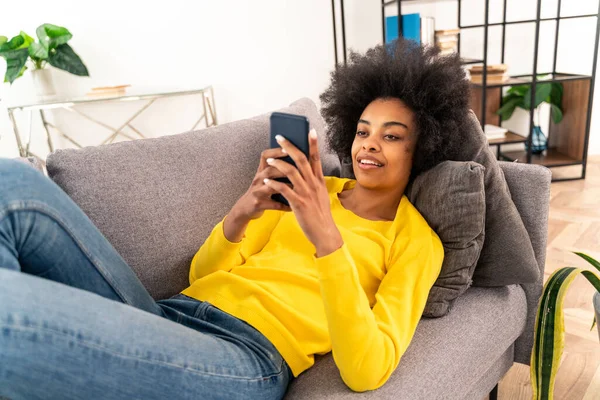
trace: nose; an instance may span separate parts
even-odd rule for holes
[[[375,138],[373,137],[376,135],[370,135],[366,138],[365,138],[362,144],[362,148],[367,151],[378,151],[379,149],[379,144]]]

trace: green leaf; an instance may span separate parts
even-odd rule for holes
[[[554,104],[550,104],[551,108],[551,115],[554,123],[557,124],[561,122],[563,118],[563,114],[561,109],[557,106]]]
[[[497,114],[501,116],[501,120],[504,121],[510,119],[516,107],[520,104],[521,104],[523,99],[519,97],[514,97],[506,101],[503,105],[496,113]]]
[[[600,262],[599,262],[593,258],[583,253],[579,252],[574,252],[574,253],[585,260],[593,266],[600,271]]]
[[[90,76],[87,68],[79,57],[68,44],[62,44],[49,54],[48,62],[53,66],[79,76]]]
[[[21,38],[22,36],[24,40],[24,43],[18,48],[28,48],[31,44],[35,42],[35,39],[33,38],[23,31],[21,31],[20,34]]]
[[[523,96],[528,92],[529,86],[530,85],[517,85],[519,86],[514,86],[507,90],[507,93],[510,94],[516,94],[522,97]]]
[[[0,54],[4,58],[6,59],[7,67],[5,75],[5,82],[9,82],[11,84],[20,76],[21,76],[24,71],[25,64],[29,55],[28,53],[28,49],[24,48],[25,49],[19,49],[7,51]]]
[[[564,318],[563,305],[565,296],[569,287],[578,274],[581,274],[600,292],[600,278],[592,272],[579,268],[566,267],[558,269],[549,277],[544,286],[542,295],[538,307],[534,331],[534,344],[530,361],[530,376],[533,393],[532,400],[539,400],[552,399],[555,380],[564,348],[565,335],[564,330]]]
[[[562,100],[564,89],[562,83],[558,82],[553,82],[552,84],[551,82],[552,88],[552,90],[550,94],[550,103],[555,105],[559,107],[559,108],[562,107]]]
[[[0,46],[7,42],[8,40],[9,39],[5,36],[0,36]]]
[[[48,58],[49,54],[48,55],[48,50],[43,46],[41,44],[33,42],[28,48],[29,54],[33,59],[40,59],[44,60]]]
[[[51,24],[42,24],[36,29],[36,33],[41,44],[48,50],[56,48],[61,45],[66,43],[72,38],[72,34],[66,28],[58,26]]]
[[[20,35],[19,35],[12,38],[11,39],[0,46],[0,54],[18,49],[25,43],[25,39]]]
[[[534,108],[537,108],[540,104],[546,100],[550,94],[552,87],[550,83],[542,83],[536,85],[535,101]],[[530,85],[527,92],[524,96],[523,103],[525,109],[531,109],[531,87]]]

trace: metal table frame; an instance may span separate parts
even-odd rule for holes
[[[214,99],[214,92],[212,86],[208,86],[201,89],[175,91],[160,93],[136,94],[127,94],[112,96],[86,97],[70,100],[47,100],[24,105],[9,105],[7,109],[10,121],[11,121],[20,157],[35,156],[45,165],[45,159],[30,151],[32,132],[32,120],[34,111],[38,111],[43,126],[46,133],[49,153],[55,150],[49,127],[56,131],[63,137],[79,148],[84,147],[75,140],[56,126],[48,121],[45,111],[52,109],[61,108],[77,114],[94,123],[107,129],[111,132],[100,144],[112,143],[119,135],[134,141],[137,138],[123,131],[126,127],[130,129],[141,138],[147,137],[132,125],[133,121],[157,100],[162,98],[202,94],[202,113],[190,130],[194,130],[204,118],[207,127],[218,125]],[[140,101],[146,101],[128,120],[116,128],[97,119],[77,109],[74,105],[83,104],[128,101]],[[15,116],[16,111],[29,111],[29,129],[27,142],[23,143]]]

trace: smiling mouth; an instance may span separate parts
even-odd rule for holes
[[[378,169],[383,167],[383,164],[380,164],[370,160],[361,160],[358,164],[359,168],[366,170],[374,169]]]

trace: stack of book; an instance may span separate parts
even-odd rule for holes
[[[454,53],[458,51],[458,36],[461,30],[457,29],[451,29],[449,30],[439,30],[435,31],[435,44],[439,47],[441,51],[440,55],[445,55]]]
[[[504,128],[497,126],[489,124],[485,124],[484,131],[486,136],[488,140],[501,139],[505,138],[506,133],[508,130]]]
[[[508,66],[505,64],[500,64],[496,65],[487,65],[487,83],[500,83],[505,82],[509,78],[506,72]],[[483,66],[471,66],[469,69],[470,74],[471,82],[476,83],[482,83],[483,79]]]
[[[116,96],[125,95],[127,88],[132,85],[126,84],[124,85],[106,86],[96,87],[92,88],[90,92],[87,93],[88,96]]]

